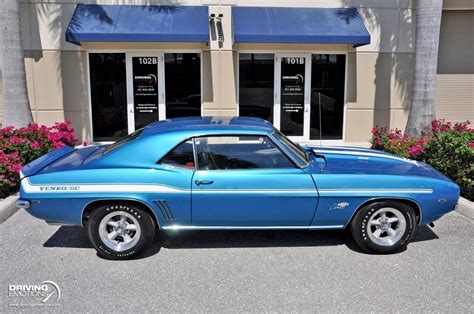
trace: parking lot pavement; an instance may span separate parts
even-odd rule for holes
[[[369,255],[360,252],[346,232],[274,231],[179,232],[157,236],[158,241],[139,259],[128,261],[107,261],[97,257],[81,227],[52,227],[20,211],[0,226],[2,311],[43,310],[45,305],[37,299],[29,297],[9,296],[9,285],[39,284],[45,280],[54,281],[61,289],[61,298],[57,301],[52,297],[55,307],[47,308],[60,311],[175,311],[298,311],[411,311],[474,312],[473,292],[474,278],[473,221],[454,212],[440,219],[433,230],[425,225],[419,228],[414,240],[404,252],[391,255]],[[29,307],[16,307],[20,303]]]

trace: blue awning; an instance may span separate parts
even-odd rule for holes
[[[235,43],[313,43],[336,44],[352,44],[356,46],[364,45],[370,43],[370,36],[357,9],[353,8],[292,8],[274,7],[270,8],[266,7],[233,7],[232,12],[234,27],[234,39]]]
[[[66,31],[66,41],[77,44],[81,42],[209,42],[208,11],[208,6],[146,5],[98,5],[78,4],[76,8]]]

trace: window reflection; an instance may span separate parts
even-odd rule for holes
[[[239,56],[239,115],[243,116],[258,117],[273,122],[273,112],[274,64],[274,54],[268,54],[240,53]]]
[[[89,53],[91,98],[93,133],[93,140],[98,142],[103,141],[115,141],[128,135],[127,122],[126,74],[124,53]]]
[[[165,82],[166,104],[166,118],[172,118],[192,116],[201,116],[201,77],[200,54],[196,53],[165,53]]]
[[[342,139],[344,100],[345,68],[345,55],[325,54],[312,54],[311,85],[311,110],[310,133],[310,139],[315,140],[319,139],[321,130],[321,138],[326,140],[333,139]]]

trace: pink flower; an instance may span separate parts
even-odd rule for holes
[[[470,148],[474,149],[474,142],[469,142],[468,145]]]
[[[15,136],[10,138],[10,142],[14,144],[21,144],[21,139],[18,137]]]
[[[470,123],[471,122],[467,121],[462,123],[457,123],[454,125],[454,129],[458,132],[462,133],[463,132],[473,132],[474,130],[474,129],[470,128]]]
[[[441,132],[445,132],[449,130],[450,130],[449,125],[444,125],[440,127],[439,131]]]
[[[8,170],[11,172],[15,173],[19,173],[20,169],[21,171],[22,166],[23,165],[19,163],[15,163],[10,165],[9,164]]]
[[[30,124],[29,124],[26,129],[29,132],[37,131],[39,129],[38,124],[34,123]]]
[[[416,144],[410,148],[408,153],[410,157],[416,157],[421,154],[422,154],[424,150],[422,145]]]
[[[65,144],[61,142],[54,142],[53,145],[56,149],[65,146]]]
[[[38,149],[42,146],[36,141],[34,141],[31,145],[32,148],[34,149]]]

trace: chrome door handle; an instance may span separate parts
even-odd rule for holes
[[[215,181],[205,181],[197,180],[196,179],[195,184],[199,186],[200,185],[208,185],[213,183]]]

